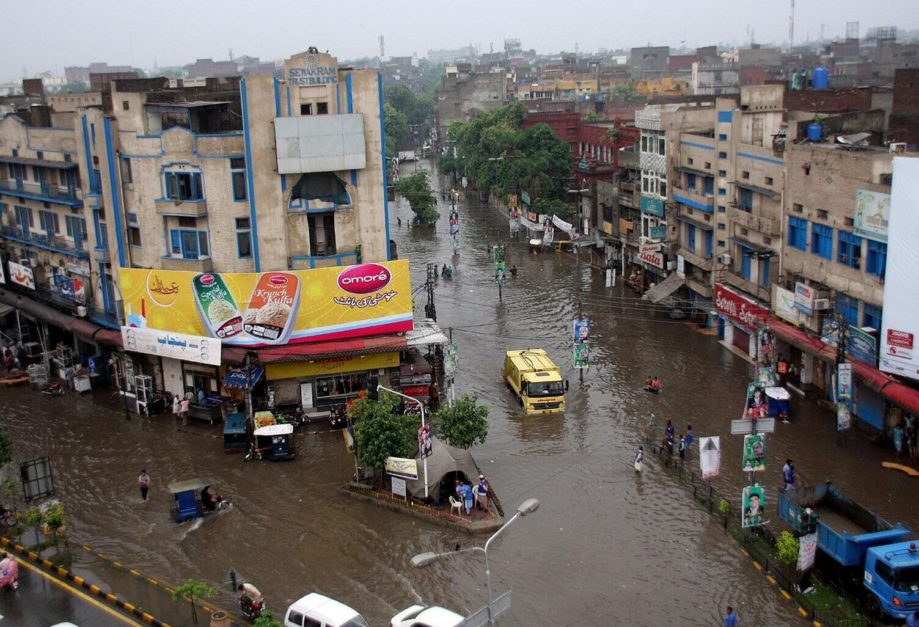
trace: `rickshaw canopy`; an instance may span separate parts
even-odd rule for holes
[[[171,482],[167,486],[170,493],[175,494],[190,491],[196,491],[215,484],[213,479],[205,477],[197,478]]]

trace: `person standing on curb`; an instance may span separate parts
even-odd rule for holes
[[[178,417],[180,413],[181,405],[181,400],[178,394],[174,394],[172,401],[172,412],[174,417]]]
[[[639,446],[638,450],[635,452],[634,461],[634,467],[636,472],[640,474],[642,472],[643,464],[643,446]]]
[[[143,469],[140,474],[138,478],[138,483],[142,500],[146,502],[149,488],[150,478],[145,469]]]
[[[737,623],[737,614],[731,606],[726,607],[727,612],[723,623],[723,627],[736,627]]]
[[[181,417],[183,426],[188,425],[188,416],[190,401],[187,396],[181,400],[180,405],[180,411],[179,413]]]

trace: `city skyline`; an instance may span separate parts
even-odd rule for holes
[[[145,68],[185,65],[199,58],[227,59],[230,50],[267,60],[280,59],[313,45],[344,60],[380,55],[378,36],[384,36],[386,56],[426,56],[429,50],[474,45],[482,52],[503,49],[504,39],[519,39],[524,48],[547,54],[563,51],[593,52],[599,49],[621,49],[649,45],[692,48],[709,44],[748,45],[752,42],[787,46],[789,0],[764,0],[755,4],[713,0],[697,3],[690,14],[676,14],[674,1],[652,0],[639,5],[623,2],[590,2],[579,5],[575,14],[565,5],[544,5],[533,19],[533,4],[514,0],[497,5],[476,1],[460,6],[438,7],[435,14],[426,3],[409,0],[396,13],[390,6],[349,2],[334,7],[323,5],[305,9],[287,0],[270,0],[258,5],[226,4],[208,0],[190,5],[168,0],[158,4],[155,11],[125,13],[123,4],[107,0],[88,0],[76,6],[39,1],[18,8],[15,14],[7,14],[0,29],[7,51],[0,59],[0,81],[11,81],[45,72],[63,76],[65,66],[85,66],[94,61]],[[858,22],[862,38],[870,28],[896,25],[901,32],[919,28],[919,13],[908,0],[890,0],[881,4],[857,0],[833,3],[832,15],[826,15],[826,4],[797,0],[795,11],[795,43],[844,37],[848,21]],[[308,38],[289,26],[301,23],[309,33]],[[577,17],[592,16],[579,25]],[[571,27],[559,27],[570,20]]]

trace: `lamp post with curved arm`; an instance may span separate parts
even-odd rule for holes
[[[412,566],[418,568],[426,566],[443,557],[449,557],[463,553],[474,552],[484,553],[486,582],[488,600],[487,611],[489,624],[493,624],[494,619],[492,607],[493,601],[488,558],[488,549],[492,541],[497,537],[511,524],[518,518],[536,511],[539,506],[539,500],[530,497],[518,506],[515,514],[494,533],[488,539],[483,547],[476,546],[456,551],[439,553],[429,552],[420,553],[411,558]]]

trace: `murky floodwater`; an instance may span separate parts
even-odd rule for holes
[[[515,522],[489,550],[494,594],[513,589],[512,608],[501,620],[505,625],[717,624],[726,604],[735,605],[746,625],[796,624],[798,616],[675,482],[652,462],[643,477],[636,478],[629,462],[649,413],[673,419],[679,431],[691,422],[697,435],[722,434],[724,474],[715,485],[733,495],[741,491],[740,438],[729,437],[728,421],[739,415],[750,366],[689,325],[670,321],[620,288],[605,289],[599,272],[586,266],[578,278],[573,258],[564,254],[528,255],[525,240],[509,244],[510,262],[519,268],[519,277],[507,281],[501,301],[491,275],[490,244],[508,239],[507,223],[494,209],[462,202],[458,256],[446,232],[446,208],[437,231],[408,228],[410,210],[401,200],[393,207],[392,230],[401,257],[411,259],[415,286],[423,282],[425,262],[454,264],[454,278],[436,285],[436,305],[440,326],[453,329],[459,352],[458,393],[473,392],[491,407],[489,439],[472,452],[509,511],[529,496],[540,499],[540,510]],[[343,496],[337,490],[352,476],[354,464],[337,432],[302,437],[297,460],[288,464],[244,463],[240,456],[224,455],[218,431],[177,429],[171,418],[133,419],[100,408],[88,399],[42,397],[25,389],[0,389],[4,420],[11,424],[19,458],[48,454],[54,459],[58,489],[73,524],[72,538],[151,575],[173,583],[192,577],[220,584],[234,567],[265,591],[270,606],[279,611],[308,591],[321,591],[361,610],[373,625],[385,625],[394,613],[413,603],[435,604],[470,613],[485,604],[484,563],[476,554],[457,556],[416,571],[408,564],[412,554],[484,542]],[[830,414],[796,400],[793,424],[780,426],[769,442],[767,485],[778,485],[783,458],[793,457],[805,482],[829,479],[879,513],[917,527],[919,518],[901,499],[913,489],[907,478],[879,469],[885,455],[856,436],[838,444]],[[544,346],[565,369],[572,386],[566,416],[524,417],[499,379],[503,350]],[[229,511],[195,524],[175,525],[169,520],[168,481],[198,475],[212,475],[235,506]],[[571,364],[570,332],[581,280],[584,315],[592,321],[592,365],[582,386]],[[142,466],[154,477],[150,502],[141,503],[134,482]],[[649,374],[663,378],[664,393],[653,397],[640,389]],[[77,554],[76,568],[101,571],[90,556]],[[225,588],[216,603],[233,607]]]

